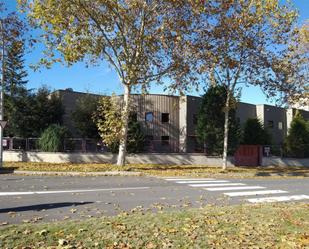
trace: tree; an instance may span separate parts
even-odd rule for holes
[[[99,100],[97,110],[93,115],[93,120],[96,124],[97,128],[102,139],[104,144],[110,148],[112,152],[116,152],[115,149],[117,149],[119,145],[120,137],[120,133],[122,128],[121,111],[121,106],[117,103],[115,94],[110,97],[104,96]]]
[[[305,120],[304,119],[301,115],[300,113],[296,113],[291,123],[291,127],[290,127],[288,135],[285,142],[287,151],[291,156],[298,157],[308,157],[309,155],[309,122]]]
[[[1,15],[0,20],[0,30],[1,52],[1,82],[0,105],[0,120],[4,120],[4,87],[6,79],[6,60],[7,48],[12,46],[12,42],[19,41],[17,40],[22,40],[23,35],[26,30],[24,23],[21,21],[15,13],[8,13],[2,1],[0,3],[0,11]],[[0,167],[2,166],[3,154],[3,149],[1,144],[0,149]],[[0,143],[2,143],[3,133],[3,128],[1,125],[0,130]]]
[[[92,118],[93,115],[97,109],[98,103],[98,97],[95,97],[88,94],[86,94],[78,99],[74,110],[71,115],[75,126],[77,129],[80,135],[84,138],[98,138],[99,134],[98,135],[98,130],[96,125]]]
[[[27,73],[24,67],[24,45],[23,41],[19,40],[13,40],[11,44],[7,51],[7,55],[6,59],[5,68],[6,76],[4,80],[4,100],[5,120],[8,120],[8,123],[4,131],[6,135],[13,136],[24,136],[28,134],[31,127],[32,126],[31,121],[29,118],[31,114],[29,111],[29,94],[26,88],[27,81],[25,78],[27,77]]]
[[[60,126],[61,125],[52,124],[42,133],[38,141],[39,149],[46,152],[59,152],[64,151],[64,140],[69,137],[69,132],[66,127]]]
[[[292,104],[296,104],[296,106],[307,106],[309,101],[309,88],[308,84],[309,72],[309,19],[301,26],[296,34],[295,38],[290,46],[291,53],[294,57],[298,57],[298,61],[301,61],[301,63],[295,63],[293,66],[302,74],[304,79],[308,79],[305,81],[303,83],[304,86],[301,89],[305,90],[298,93],[290,96],[289,101]],[[299,79],[298,78],[294,79],[293,78],[289,80],[294,80],[296,83]]]
[[[30,106],[31,110],[30,111],[33,122],[31,126],[32,130],[32,136],[39,137],[42,132],[48,127],[52,124],[62,125],[62,118],[64,111],[62,104],[61,99],[50,91],[48,88],[43,86],[43,87],[39,88],[36,93],[32,93],[29,97],[30,97]]]
[[[134,115],[129,115],[128,132],[128,144],[127,149],[128,153],[138,153],[143,151],[144,150],[145,138],[142,128],[139,122],[138,121],[134,119]]]
[[[248,145],[270,145],[271,143],[271,138],[269,133],[268,132],[257,118],[249,118],[244,125],[242,143]]]
[[[227,90],[227,96],[225,104],[224,142],[223,159],[223,170],[227,168],[227,158],[229,127],[229,118],[230,100],[240,93],[242,85],[250,85],[259,86],[269,98],[278,96],[279,90],[284,101],[290,96],[304,91],[304,82],[309,82],[296,65],[302,62],[290,50],[291,41],[295,32],[293,28],[298,14],[287,4],[281,4],[279,0],[259,1],[260,0],[247,1],[229,0],[231,1],[215,0],[213,1],[200,1],[201,6],[196,10],[197,14],[196,28],[193,32],[191,46],[197,72],[203,76],[208,84],[223,85]]]
[[[25,137],[33,137],[33,131],[35,126],[36,120],[33,119],[33,115],[32,111],[33,105],[33,100],[28,90],[20,87],[18,96],[11,97],[8,95],[6,96],[4,105],[5,107],[5,116],[8,121],[5,131],[6,136]]]
[[[28,75],[24,65],[24,45],[23,41],[18,40],[14,40],[10,45],[7,52],[7,56],[6,60],[5,67],[6,76],[4,82],[4,91],[6,95],[10,97],[14,97],[20,93],[20,89],[22,91],[27,87],[25,87],[28,81],[25,79]]]
[[[168,77],[178,80],[187,79],[188,67],[183,64],[183,57],[177,48],[181,47],[183,32],[186,28],[186,20],[182,17],[189,17],[190,4],[186,1],[180,0],[169,0],[165,1],[155,0],[150,1],[146,0],[117,1],[113,0],[102,1],[98,0],[89,1],[71,0],[47,1],[49,0],[37,1],[19,0],[20,4],[28,10],[30,20],[44,31],[45,42],[49,51],[49,58],[55,58],[54,50],[58,50],[62,56],[62,59],[70,65],[76,62],[88,59],[88,62],[95,63],[103,59],[107,60],[117,73],[124,90],[122,116],[122,128],[119,134],[121,136],[117,164],[124,166],[127,141],[130,96],[132,88],[141,88],[145,91],[151,82],[161,82]],[[42,62],[49,66],[55,61],[42,58]]]
[[[113,95],[110,97],[104,96],[99,100],[99,104],[96,112],[94,113],[93,118],[97,126],[100,135],[105,145],[107,145],[112,152],[116,154],[117,148],[118,149],[121,138],[120,132],[122,128],[122,121],[120,113],[121,105],[119,104],[120,100],[117,96]],[[138,121],[135,119],[133,113],[129,114],[128,133],[128,138],[127,153],[137,153],[142,151],[144,144],[144,135],[141,127]]]
[[[225,93],[227,92],[224,86],[211,86],[207,91],[202,98],[202,103],[198,114],[197,131],[198,141],[202,144],[206,144],[207,148],[207,154],[213,155],[211,154],[221,155],[223,150],[223,145],[224,131],[223,127],[224,123],[224,107],[226,99],[227,94]],[[237,122],[235,109],[236,107],[236,100],[231,98],[231,104],[229,105],[234,107],[229,109],[229,128],[230,132],[229,141],[229,153],[232,154],[236,150],[239,143],[240,135],[239,123]]]

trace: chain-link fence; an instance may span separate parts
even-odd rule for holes
[[[64,139],[63,147],[60,151],[67,152],[107,152],[109,151],[108,147],[103,144],[102,141],[94,139],[70,138]],[[9,137],[4,137],[3,142],[3,146],[4,150],[17,151],[40,151],[38,143],[39,138],[31,138]],[[175,140],[146,140],[144,144],[142,152],[149,153],[176,153],[180,152],[179,146],[179,142]],[[268,157],[272,156],[285,157],[308,157],[308,155],[296,155],[288,151],[284,145],[263,145],[263,156]],[[204,151],[198,151],[197,152],[195,148],[194,151],[188,151],[189,153],[196,152],[208,154]],[[305,145],[298,145],[308,148],[306,151],[309,151],[309,144]]]
[[[62,151],[65,152],[107,152],[109,151],[108,147],[104,145],[101,141],[93,139],[72,138],[64,139]],[[22,150],[23,151],[40,151],[38,143],[40,138],[30,138],[8,137],[3,138],[3,146],[4,150],[18,151]],[[163,140],[152,140],[150,141],[145,141],[142,152],[155,153],[175,153],[179,152],[179,145],[177,141]]]
[[[108,151],[107,147],[103,145],[100,141],[93,139],[71,138],[69,138],[64,140],[63,147],[60,151],[69,152],[101,152]],[[15,151],[19,150],[28,151],[40,151],[38,143],[39,142],[39,138],[30,138],[8,137],[4,137],[3,140],[3,146],[4,150],[8,150]]]

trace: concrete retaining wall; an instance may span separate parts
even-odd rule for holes
[[[4,161],[13,162],[37,162],[60,163],[116,163],[117,155],[110,153],[60,153],[38,152],[5,151],[4,152]],[[195,153],[178,154],[174,153],[169,154],[163,153],[147,153],[143,154],[134,154],[128,155],[126,159],[127,163],[138,164],[162,164],[185,165],[195,164],[196,165],[222,166],[222,160],[218,157],[207,157],[203,154]],[[291,158],[269,157],[264,157],[262,160],[262,166],[309,166],[309,158],[299,159]],[[228,166],[234,166],[234,161],[232,157],[229,157]]]
[[[309,167],[309,158],[289,158],[271,157],[263,157],[262,162],[262,166],[304,166]]]
[[[8,151],[4,151],[4,161],[15,162],[38,162],[61,163],[116,163],[117,155],[110,153],[60,153],[38,152],[26,152]],[[134,154],[128,155],[126,159],[127,163],[138,164],[170,164],[177,165],[194,164],[198,165],[221,166],[222,162],[221,158],[217,157],[206,157],[205,155],[196,153],[188,154],[176,154],[154,153],[145,154]],[[229,158],[228,166],[233,166],[233,158]]]

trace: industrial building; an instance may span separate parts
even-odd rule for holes
[[[197,143],[196,132],[197,117],[202,99],[196,96],[176,96],[157,94],[133,94],[132,97],[133,108],[136,113],[137,121],[139,121],[143,129],[146,138],[145,151],[150,152],[186,152],[190,153],[199,152],[204,152],[204,148]],[[269,131],[272,137],[273,144],[280,145],[283,141],[288,132],[292,118],[297,109],[289,109],[263,104],[257,105],[240,102],[237,105],[236,116],[242,125],[249,118],[258,118],[261,122]],[[71,114],[75,107],[77,99],[89,93],[76,92],[71,89],[66,90],[58,90],[53,93],[61,98],[64,108],[63,124],[68,127],[75,136],[78,136],[71,119]],[[309,111],[299,110],[305,119],[309,120]],[[94,98],[102,96],[93,94]]]

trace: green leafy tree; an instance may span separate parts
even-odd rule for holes
[[[188,1],[180,0],[154,0],[150,1],[132,0],[128,1],[114,0],[103,1],[99,0],[85,1],[74,0],[70,1],[66,0],[51,1],[47,0],[37,1],[21,0],[17,1],[28,11],[28,16],[33,24],[41,28],[44,32],[45,43],[48,51],[46,51],[47,58],[42,58],[41,62],[49,67],[56,61],[63,60],[69,65],[85,60],[91,63],[97,63],[103,59],[108,62],[118,75],[124,90],[122,110],[121,109],[122,128],[119,132],[120,142],[117,164],[124,165],[126,152],[129,115],[129,106],[132,88],[147,90],[152,82],[162,83],[165,79],[169,78],[178,82],[177,86],[185,84],[186,75],[191,72],[184,64],[183,50],[181,54],[179,51],[182,43],[187,21],[186,17],[190,17],[190,5]],[[60,54],[61,58],[54,57]],[[55,49],[60,53],[54,53]]]
[[[299,158],[309,157],[309,122],[305,120],[304,119],[301,115],[300,113],[296,113],[291,123],[291,124],[288,135],[286,138],[285,142],[286,148],[288,155],[295,157],[301,157]]]
[[[25,78],[28,76],[24,63],[25,62],[24,57],[24,45],[23,41],[17,40],[16,40],[11,43],[9,49],[8,47],[7,57],[5,63],[5,70],[6,76],[4,80],[4,92],[5,92],[7,96],[5,97],[13,97],[17,95],[18,96],[20,92],[20,90],[23,91],[26,87],[27,82],[28,82]]]
[[[223,86],[214,86],[209,88],[202,98],[202,102],[198,116],[197,128],[197,132],[198,140],[201,144],[206,144],[207,152],[208,154],[212,154],[221,155],[223,151],[224,129],[224,108],[226,100],[227,94],[226,88]],[[229,141],[229,153],[232,154],[236,150],[239,143],[240,135],[239,123],[237,121],[235,115],[236,99],[231,99],[232,104],[229,105],[235,108],[230,108],[229,113],[229,128],[230,132]]]
[[[45,87],[40,88],[35,92],[28,91],[27,89],[20,87],[18,91],[20,92],[11,98],[9,95],[7,101],[5,102],[6,114],[8,118],[8,126],[6,130],[5,128],[6,135],[12,136],[29,137],[39,137],[42,132],[49,126],[52,124],[62,124],[62,116],[64,112],[62,104],[60,98],[53,94]]]
[[[24,106],[27,105],[27,91],[25,87],[26,82],[25,77],[28,75],[24,69],[24,51],[25,35],[27,32],[27,27],[17,14],[13,12],[9,13],[1,0],[0,2],[0,13],[1,11],[0,25],[1,59],[1,84],[3,87],[3,105],[0,110],[0,120],[8,120],[9,122],[6,128],[5,133],[6,135],[18,133],[18,125],[20,125],[21,129],[27,129],[28,121],[23,115]],[[2,127],[0,128],[1,136],[3,133]]]
[[[249,118],[244,125],[242,143],[248,145],[270,145],[271,143],[271,137],[267,130],[266,130],[258,119],[254,118]]]
[[[96,112],[98,104],[98,97],[95,97],[88,94],[86,94],[77,100],[75,109],[72,113],[72,118],[73,122],[79,133],[83,138],[98,138],[99,136],[98,130],[96,125],[92,118],[93,114]]]
[[[52,124],[57,124],[62,125],[62,118],[64,111],[62,104],[61,99],[50,91],[47,87],[40,87],[37,92],[31,94],[30,99],[31,97],[30,109],[31,107],[31,117],[33,121],[32,128],[32,136],[37,137],[49,126]]]
[[[64,144],[65,138],[69,138],[69,132],[66,127],[60,126],[61,125],[52,124],[45,130],[44,131],[41,135],[38,142],[39,149],[46,152],[60,152],[64,151]]]
[[[127,152],[130,153],[138,153],[143,151],[144,149],[145,137],[142,128],[140,124],[136,119],[135,121],[133,115],[129,115],[128,132],[128,139]]]
[[[94,113],[93,118],[96,124],[104,144],[108,146],[113,153],[117,152],[121,138],[120,132],[122,128],[121,110],[120,99],[113,95],[110,97],[103,97],[99,100],[99,104],[96,112]],[[127,152],[132,153],[137,153],[143,151],[144,139],[144,135],[141,127],[138,121],[134,120],[133,115],[129,115]]]
[[[5,135],[14,136],[27,136],[31,134],[32,121],[31,112],[30,113],[31,107],[30,106],[31,100],[29,94],[29,92],[26,88],[27,81],[25,78],[27,77],[27,73],[24,67],[24,46],[23,41],[17,40],[12,41],[7,53],[5,64],[4,92],[4,108],[5,120],[8,120],[8,123],[4,131]]]
[[[31,97],[31,95],[27,89],[20,88],[18,96],[16,95],[13,97],[8,96],[5,100],[5,115],[8,123],[4,131],[6,136],[25,137],[33,137],[34,128],[36,120],[35,120],[32,112],[33,104],[33,100]]]

